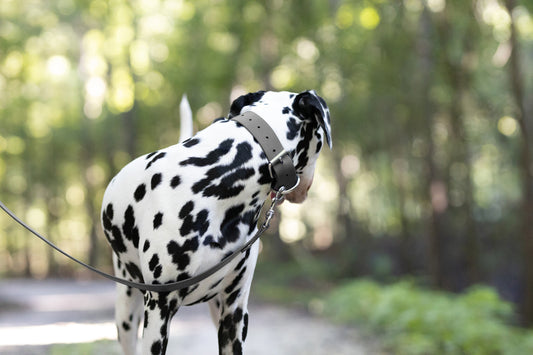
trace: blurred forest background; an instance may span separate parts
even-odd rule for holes
[[[135,156],[176,143],[179,135],[178,101],[184,92],[190,98],[197,130],[227,113],[232,99],[241,94],[262,89],[298,91],[314,88],[328,103],[332,112],[334,150],[323,152],[309,200],[300,207],[284,203],[278,223],[264,239],[261,263],[271,274],[293,263],[316,279],[335,281],[366,276],[383,282],[408,277],[433,289],[460,292],[475,284],[491,285],[503,298],[516,304],[523,324],[533,324],[533,65],[533,2],[529,0],[274,0],[270,1],[178,0],[0,0],[0,199],[30,224],[73,255],[110,271],[110,252],[100,229],[99,214],[103,191],[113,175]],[[81,270],[1,214],[0,219],[0,276],[78,276]]]

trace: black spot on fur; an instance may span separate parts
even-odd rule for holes
[[[233,344],[232,351],[233,349],[233,355],[242,355],[242,345],[240,340],[236,339]]]
[[[149,323],[148,318],[148,313],[146,309],[144,312],[144,323],[143,327],[146,329]],[[145,298],[145,303],[146,301],[146,296]]]
[[[235,302],[237,298],[240,294],[240,289],[239,289],[230,294],[230,295],[227,299],[227,305],[230,306]]]
[[[159,263],[159,258],[157,254],[154,254],[149,262],[149,268],[152,272],[155,268]]]
[[[161,173],[157,173],[153,175],[151,179],[151,189],[153,190],[161,183],[162,179],[162,175]]]
[[[125,220],[122,226],[122,230],[126,238],[132,242],[135,248],[138,248],[139,240],[139,233],[138,229],[135,225],[135,219],[133,207],[129,205],[125,212],[124,217]]]
[[[312,124],[303,125],[301,129],[301,135],[302,139],[299,142],[296,148],[296,152],[297,156],[296,159],[297,163],[296,163],[295,167],[297,171],[301,171],[307,165],[308,161],[308,157],[307,153],[309,150],[310,143],[312,139],[314,132],[314,128]]]
[[[236,333],[236,329],[235,325],[232,320],[232,315],[230,314],[220,321],[218,334],[219,348],[220,349],[224,348],[231,340],[235,338]]]
[[[232,293],[239,284],[241,281],[246,271],[246,267],[241,270],[241,271],[228,287],[223,291],[228,294]]]
[[[114,216],[113,204],[109,203],[106,208],[106,210],[105,210],[107,215],[110,220],[112,220]]]
[[[105,234],[109,241],[113,250],[118,253],[122,253],[127,251],[127,248],[124,242],[122,234],[118,226],[113,225],[111,229],[111,234],[113,238],[111,239],[106,230]]]
[[[208,197],[215,196],[221,199],[225,199],[236,196],[244,190],[245,185],[243,184],[234,186],[237,181],[246,180],[255,174],[254,169],[250,168],[246,169],[242,168],[244,169],[239,169],[228,175],[223,178],[219,184],[215,185],[210,185],[204,189],[203,196]]]
[[[158,151],[153,151],[155,152],[150,153],[146,156],[146,160],[150,159],[151,157],[158,153]]]
[[[222,239],[218,242],[224,247],[227,242],[234,242],[238,240],[240,234],[239,232],[238,225],[240,221],[239,215],[243,212],[244,208],[244,204],[239,204],[241,205],[234,206],[228,209],[225,213],[223,221],[220,228],[222,236]]]
[[[163,218],[163,213],[159,212],[154,216],[153,223],[153,228],[154,230],[161,226]]]
[[[222,246],[216,241],[215,241],[213,236],[211,235],[207,235],[209,236],[205,237],[203,242],[202,243],[203,245],[208,246],[209,246],[214,249],[222,249]]]
[[[112,206],[113,205],[109,204],[106,209],[102,211],[102,220],[103,228],[106,230],[110,231],[112,228],[113,211]],[[110,213],[109,214],[109,209],[112,212]]]
[[[244,342],[247,338],[248,326],[249,317],[247,312],[244,316],[244,321],[243,319],[244,325],[242,332],[242,338]]]
[[[192,189],[195,194],[203,190],[203,196],[208,197],[216,196],[220,199],[224,199],[236,196],[244,189],[244,185],[240,184],[235,185],[238,181],[245,180],[254,175],[254,170],[250,168],[239,168],[245,163],[252,159],[252,146],[247,142],[242,142],[237,147],[237,152],[233,161],[229,164],[216,166],[208,170],[205,174],[205,178],[199,181],[193,185]],[[214,184],[213,181],[221,177],[223,177],[219,184]]]
[[[169,242],[167,246],[167,251],[172,258],[172,262],[176,265],[178,270],[183,270],[189,265],[190,259],[189,252],[193,252],[197,250],[199,245],[198,237],[194,237],[186,240],[181,246],[175,241]]]
[[[145,252],[150,248],[150,244],[149,240],[145,240],[143,248],[143,252]]]
[[[224,279],[225,278],[222,278],[216,282],[212,285],[210,286],[210,290],[212,290],[218,286]]]
[[[237,271],[241,269],[245,263],[248,258],[250,254],[250,249],[248,249],[245,254],[245,255],[235,268],[234,271]]]
[[[258,92],[246,94],[239,97],[231,103],[230,112],[229,118],[239,115],[242,109],[246,106],[252,105],[257,102],[261,100],[265,93],[265,91],[258,91]]]
[[[209,227],[209,223],[208,218],[209,214],[208,210],[204,209],[199,212],[196,216],[193,216],[192,212],[194,208],[194,204],[192,201],[188,201],[182,208],[179,213],[179,217],[183,220],[182,224],[180,228],[180,235],[185,236],[192,232],[199,232],[199,236],[203,236]]]
[[[183,219],[193,211],[194,207],[194,202],[192,201],[188,201],[182,208],[179,213],[179,217],[182,219]]]
[[[159,258],[157,254],[154,254],[151,259],[149,263],[149,268],[153,273],[154,278],[159,278],[162,272],[162,265],[159,264]]]
[[[242,217],[241,219],[242,223],[243,223],[249,227],[248,234],[251,234],[255,228],[257,223],[257,219],[259,215],[259,209],[258,207],[257,211],[251,210],[247,211]]]
[[[235,311],[233,317],[234,322],[240,322],[242,320],[243,316],[243,312],[242,308],[238,307]]]
[[[234,140],[232,139],[227,139],[220,143],[220,144],[216,149],[208,153],[206,157],[192,157],[188,159],[181,162],[180,165],[183,166],[192,165],[196,166],[201,167],[212,165],[218,162],[222,156],[226,155],[230,150],[233,144]]]
[[[299,130],[299,126],[296,120],[296,119],[291,117],[287,122],[288,131],[286,135],[287,139],[292,140],[298,135]]]
[[[270,169],[269,171],[268,163],[264,164],[259,167],[259,178],[257,181],[258,184],[262,185],[266,184],[270,185],[273,183],[273,179],[270,174]]]
[[[184,146],[188,148],[192,147],[198,144],[201,141],[197,138],[190,138],[186,140],[181,144]]]
[[[161,276],[162,270],[162,265],[159,265],[154,269],[153,274],[154,278],[159,278]]]
[[[162,348],[162,344],[160,340],[158,340],[153,343],[151,347],[151,354],[154,355],[159,355],[161,352]]]
[[[317,145],[317,147],[315,153],[317,154],[319,153],[321,149],[323,144],[322,141],[319,141]]]
[[[125,264],[126,269],[131,277],[140,281],[140,282],[144,282],[144,277],[143,279],[142,273],[136,264],[132,262],[130,262]]]
[[[181,182],[181,180],[180,176],[176,175],[178,176],[174,176],[171,181],[170,185],[172,188],[176,188]]]
[[[208,294],[201,298],[191,303],[187,304],[187,306],[189,306],[197,304],[206,302],[210,300],[216,296],[218,294],[214,293],[216,294]]]
[[[146,187],[144,183],[142,184],[140,184],[136,189],[134,193],[134,197],[136,201],[137,202],[141,201],[144,197],[146,192]]]
[[[145,169],[146,170],[153,164],[158,160],[164,157],[167,154],[164,152],[160,152],[160,153],[154,156],[146,166]]]
[[[122,327],[125,331],[129,331],[130,330],[130,326],[129,323],[125,322],[122,323]]]

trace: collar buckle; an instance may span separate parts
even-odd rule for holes
[[[270,175],[273,180],[277,181],[280,175],[283,174],[283,170],[286,170],[283,166],[285,157],[289,158],[287,163],[292,167],[292,160],[289,155],[287,151],[283,149],[280,153],[270,160],[268,166]],[[292,187],[288,187],[284,185],[273,189],[278,192],[280,192],[283,196],[291,192],[299,185],[300,181],[300,177],[296,175],[296,181]],[[287,178],[288,177],[293,174],[286,174]]]

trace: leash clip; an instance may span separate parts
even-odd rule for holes
[[[275,208],[278,203],[284,199],[284,195],[286,191],[284,186],[281,186],[272,200],[269,210],[266,212],[265,219],[261,227],[262,230],[265,230],[269,228],[272,219],[275,213]]]

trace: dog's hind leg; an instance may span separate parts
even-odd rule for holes
[[[219,296],[216,296],[208,302],[211,318],[216,328],[217,327],[218,328],[220,317],[220,309],[222,302]]]
[[[119,341],[125,355],[132,355],[136,354],[136,349],[138,337],[138,331],[140,322],[142,315],[142,301],[143,299],[141,291],[119,284],[117,284],[116,291],[115,318]]]
[[[121,284],[116,284],[115,311],[115,318],[119,341],[125,355],[132,355],[136,354],[139,325],[142,318],[143,308],[143,295],[141,291]],[[121,275],[123,265],[114,254],[113,256],[114,266],[116,275]]]

